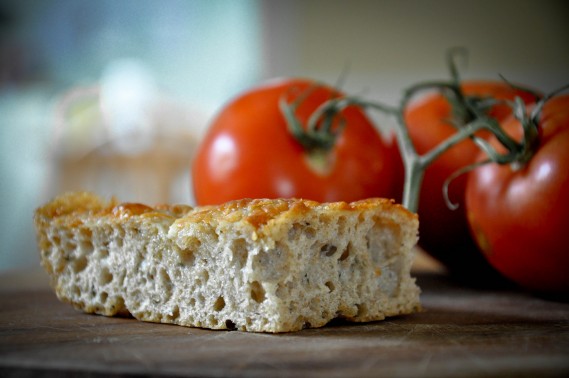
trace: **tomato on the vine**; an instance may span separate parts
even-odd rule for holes
[[[394,197],[403,173],[399,164],[396,143],[385,141],[374,126],[362,111],[355,107],[345,108],[331,130],[337,133],[334,144],[329,148],[307,149],[291,132],[278,104],[285,99],[290,103],[299,100],[294,113],[301,126],[305,128],[309,118],[321,104],[342,95],[331,87],[302,79],[283,79],[270,82],[245,92],[226,105],[214,120],[199,148],[192,167],[192,177],[195,199],[198,205],[216,204],[245,197],[260,198],[299,197],[319,201],[349,201],[371,197]]]
[[[525,288],[540,292],[569,294],[569,94],[550,99],[544,104],[538,126],[538,144],[529,161],[521,166],[487,164],[472,171],[469,175],[466,190],[466,207],[473,234],[488,261],[502,274]],[[516,139],[520,140],[521,130],[520,123],[513,117],[503,122],[503,128]]]
[[[471,140],[467,139],[454,146],[444,153],[426,169],[421,189],[418,212],[420,219],[420,246],[447,267],[451,273],[468,281],[476,280],[480,275],[495,273],[481,256],[470,235],[464,207],[464,195],[466,184],[466,176],[460,176],[453,181],[449,187],[449,199],[460,206],[455,210],[449,209],[443,195],[443,187],[447,179],[459,169],[474,163],[480,150]],[[460,109],[442,94],[437,93],[428,95],[420,100],[412,102],[405,112],[405,120],[415,148],[419,154],[424,154],[455,133],[456,129],[451,120],[464,124],[471,120],[465,118],[465,109]],[[461,83],[461,89],[464,95],[473,98],[492,98],[502,100],[512,100],[517,96],[522,98],[527,104],[535,101],[535,96],[527,92],[515,89],[503,82],[493,81],[469,81]],[[489,109],[488,115],[498,120],[502,120],[512,112],[506,104],[496,104]]]

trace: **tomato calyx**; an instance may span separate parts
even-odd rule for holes
[[[452,118],[448,122],[455,127],[459,128],[481,117],[490,115],[492,108],[501,102],[490,94],[484,95],[465,94],[461,85],[462,81],[458,67],[458,58],[462,57],[465,61],[468,56],[467,50],[459,47],[451,48],[447,53],[447,63],[450,73],[450,82],[440,83],[441,84],[434,83],[416,86],[418,90],[424,87],[434,89],[438,86],[441,93],[451,107]],[[536,102],[541,98],[541,94],[530,88],[521,86],[508,81],[503,75],[499,75],[502,80],[507,86],[513,90],[521,91],[533,96]],[[414,90],[413,86],[410,91]]]
[[[285,119],[288,129],[291,134],[309,155],[315,154],[315,160],[321,160],[320,157],[333,148],[339,135],[345,126],[345,120],[341,117],[335,121],[335,114],[331,114],[331,110],[320,111],[317,109],[311,116],[304,127],[296,115],[297,109],[318,86],[316,84],[299,95],[290,104],[284,95],[279,101],[279,107]]]
[[[513,161],[513,164],[517,164],[522,166],[529,162],[539,147],[540,143],[539,136],[539,122],[543,108],[547,102],[560,93],[569,89],[569,84],[563,86],[547,95],[537,102],[531,112],[528,112],[525,104],[521,101],[517,100],[514,106],[514,115],[518,120],[522,126],[524,134],[520,147],[519,153]]]
[[[495,148],[486,140],[478,140],[480,147],[485,153],[488,158],[459,169],[446,179],[443,188],[443,194],[448,207],[455,210],[458,206],[451,201],[448,194],[450,184],[458,177],[484,165],[492,163],[503,165],[509,164],[513,171],[517,171],[525,167],[535,154],[540,146],[540,140],[539,121],[544,105],[552,98],[565,90],[569,89],[569,85],[565,85],[546,96],[542,97],[535,105],[530,112],[521,98],[517,97],[513,101],[505,102],[512,110],[512,115],[519,123],[523,132],[521,139],[517,141],[513,139],[492,119],[487,119],[488,124],[488,128],[500,142],[499,146],[506,151],[500,152]]]
[[[336,143],[338,137],[345,127],[345,120],[339,113],[339,118],[333,110],[326,108],[319,108],[311,114],[305,125],[299,120],[296,114],[298,108],[314,90],[318,89],[319,85],[315,84],[296,97],[290,104],[287,100],[285,95],[279,99],[279,108],[284,118],[289,132],[305,151],[305,161],[307,165],[312,171],[321,176],[327,176],[332,170],[334,165],[335,157],[331,152]],[[337,100],[339,97],[335,99],[332,97],[331,101]]]

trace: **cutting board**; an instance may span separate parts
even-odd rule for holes
[[[493,290],[464,287],[453,282],[442,273],[418,272],[416,276],[422,289],[423,312],[365,324],[333,323],[323,328],[278,335],[248,333],[236,331],[215,331],[141,322],[128,318],[111,318],[84,314],[57,300],[41,273],[0,276],[0,376],[70,376],[83,375],[113,377],[124,376],[257,377],[293,376],[298,377],[410,377],[510,376],[515,377],[569,376],[569,304],[547,300],[511,289]]]

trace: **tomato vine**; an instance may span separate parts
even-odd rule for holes
[[[356,97],[344,96],[331,99],[318,107],[308,120],[306,130],[301,127],[294,119],[294,110],[303,97],[299,97],[292,105],[281,100],[280,108],[289,124],[291,132],[303,146],[310,148],[320,146],[325,150],[332,147],[341,128],[331,133],[331,126],[335,117],[348,107],[352,106],[379,111],[395,118],[395,130],[405,169],[405,179],[402,204],[410,211],[417,212],[419,203],[419,194],[425,170],[429,166],[446,151],[466,139],[470,139],[489,156],[487,161],[470,165],[459,170],[450,176],[442,190],[450,208],[456,207],[448,197],[448,186],[452,180],[482,164],[492,162],[500,164],[522,162],[530,157],[537,138],[537,131],[530,120],[524,122],[524,139],[520,142],[515,141],[501,128],[497,120],[487,115],[486,109],[498,103],[506,102],[519,118],[525,117],[526,110],[524,101],[518,97],[512,102],[490,98],[466,97],[460,89],[460,78],[455,60],[458,54],[462,54],[463,50],[452,49],[447,56],[452,80],[421,83],[404,90],[399,106],[392,106]],[[433,90],[442,91],[453,105],[453,109],[460,121],[453,122],[457,129],[456,133],[441,142],[429,151],[420,155],[415,148],[406,125],[404,114],[410,102],[420,92]],[[486,139],[478,137],[477,133],[483,130],[490,131],[506,149],[507,153],[499,153]],[[511,85],[512,87],[535,94],[536,100],[540,96],[529,89]],[[325,126],[318,127],[319,123]],[[532,120],[537,116],[532,115]]]

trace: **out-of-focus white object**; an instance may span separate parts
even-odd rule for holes
[[[180,104],[160,93],[149,72],[140,64],[135,61],[121,61],[111,66],[103,76],[100,85],[74,88],[60,99],[56,108],[52,158],[53,170],[49,190],[54,194],[72,190],[88,190],[104,195],[115,195],[125,201],[185,203],[192,203],[189,173],[190,165],[206,117],[199,111]]]

